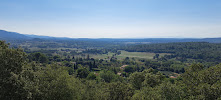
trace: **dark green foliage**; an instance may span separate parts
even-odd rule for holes
[[[53,60],[58,62],[62,61],[61,60],[60,56],[56,55],[54,57],[53,55]]]
[[[166,77],[164,76],[159,72],[155,74],[152,72],[149,73],[145,73],[145,79],[143,83],[144,86],[147,86],[154,87],[162,83],[164,78]]]
[[[69,75],[73,75],[74,73],[74,69],[69,67],[68,70]]]
[[[207,69],[203,69],[202,65],[196,64],[195,64],[186,70],[186,72],[182,75],[183,81],[183,83],[188,86],[186,87],[189,89],[189,93],[191,94],[193,98],[197,98],[199,97],[204,98],[208,100],[213,100],[219,98],[220,98],[221,94],[221,87],[220,89],[221,83],[220,85],[221,79],[221,65],[216,65],[218,66],[211,67]]]
[[[95,80],[96,79],[96,75],[92,72],[88,74],[87,79],[91,80]]]
[[[145,79],[145,74],[140,72],[134,72],[134,73],[130,75],[129,79],[132,86],[133,87],[136,89],[141,89],[142,88],[142,84]]]
[[[42,93],[42,98],[44,98],[48,100],[55,100],[59,99],[62,100],[73,99],[77,99],[78,87],[75,87],[76,83],[77,80],[75,80],[68,75],[67,71],[61,68],[55,69],[53,67],[51,68],[49,67],[41,76],[40,74],[39,81],[40,83],[38,84],[41,84],[39,88]]]
[[[21,78],[21,73],[23,69],[23,65],[25,64],[25,57],[26,57],[24,52],[20,49],[12,49],[8,48],[8,45],[4,43],[6,42],[0,41],[0,99],[3,100],[24,99],[26,99],[27,95],[27,94],[24,88],[23,87],[23,82]]]
[[[26,78],[26,82],[25,87],[27,91],[31,94],[29,97],[30,99],[34,99],[53,100],[72,100],[79,99],[80,92],[79,91],[80,87],[76,87],[76,86],[80,86],[80,81],[72,76],[69,76],[68,71],[65,67],[61,67],[56,65],[48,65],[47,67],[43,69],[36,72],[34,72],[31,70],[30,69],[25,72],[23,76],[27,77]],[[31,76],[34,75],[34,77],[29,77],[27,76]],[[28,73],[30,74],[27,74]]]
[[[154,54],[156,55],[152,58],[154,59],[158,59],[160,55],[158,54]]]
[[[77,100],[215,100],[221,98],[221,65],[211,66],[212,63],[209,62],[205,64],[193,64],[189,66],[191,61],[182,62],[173,59],[179,59],[179,57],[172,59],[168,59],[168,57],[159,57],[159,54],[154,57],[159,59],[150,60],[130,58],[129,57],[123,60],[116,60],[114,61],[109,59],[99,60],[84,56],[84,58],[80,58],[76,56],[73,60],[67,53],[55,56],[51,55],[45,55],[39,52],[31,53],[26,58],[26,54],[20,49],[9,48],[4,42],[0,41],[0,99],[3,100]],[[185,51],[187,47],[191,50],[199,50],[196,58],[203,60],[205,56],[198,53],[203,53],[210,47],[217,50],[211,52],[213,53],[218,52],[219,48],[218,44],[214,44],[200,43],[193,43],[195,46],[190,46],[191,43],[179,44],[171,43],[169,47],[166,46],[162,47],[168,49],[158,49],[161,51],[182,49],[182,58],[188,58]],[[168,78],[169,75],[165,75],[161,74],[166,71],[170,74],[176,74],[177,76],[173,78]],[[88,49],[87,52],[96,52],[95,48],[92,50]],[[171,58],[179,52],[175,51]],[[109,50],[101,49],[103,53]],[[211,54],[210,58],[216,57]],[[113,50],[116,54],[120,52]],[[29,62],[25,62],[28,57]],[[126,64],[126,67],[120,67]],[[163,44],[155,44],[159,46]],[[190,55],[193,52],[189,51]],[[210,55],[207,52],[206,56]],[[62,51],[66,51],[64,48]],[[170,46],[175,45],[177,46]],[[202,45],[202,52],[201,48]]]
[[[108,96],[107,94],[107,100],[130,100],[134,93],[134,90],[127,84],[122,83],[118,82],[113,82],[109,84],[108,83],[107,90],[104,92],[107,92]]]
[[[48,58],[46,57],[47,56],[39,52],[35,52],[37,53],[33,53],[28,56],[29,60],[31,61],[35,61],[41,63],[48,63]]]
[[[86,78],[90,72],[89,71],[88,69],[84,67],[81,67],[76,70],[77,77],[82,78]]]
[[[185,98],[186,94],[185,95],[185,90],[182,90],[182,86],[174,84],[172,84],[169,82],[165,82],[158,87],[159,91],[159,94],[161,94],[161,98],[165,98],[167,100],[181,100]]]
[[[109,83],[116,80],[117,77],[116,76],[112,71],[102,71],[100,74],[100,79],[101,77],[102,81]]]
[[[126,66],[124,70],[126,72],[132,72],[130,73],[134,72],[134,68],[131,66]]]

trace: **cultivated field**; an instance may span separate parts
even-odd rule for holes
[[[119,55],[114,56],[116,57],[116,58],[121,60],[127,58],[125,57],[134,58],[138,58],[149,59],[153,59],[153,56],[155,56],[155,53],[141,52],[128,52],[123,50],[119,50],[121,51],[121,54]],[[91,58],[100,59],[107,59],[111,58],[114,54],[115,53],[107,53],[109,54],[104,54],[100,55],[102,54],[94,55],[90,55]],[[160,57],[165,55],[168,53],[160,53]]]

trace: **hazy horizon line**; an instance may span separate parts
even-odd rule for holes
[[[162,38],[165,39],[171,39],[169,38],[174,39],[198,39],[213,38],[221,38],[221,37],[185,37],[173,36],[159,37],[96,37],[98,38],[90,37],[68,37],[62,36],[64,37],[60,36],[62,37],[58,36],[45,35],[31,34],[27,34],[14,31],[7,30],[1,29],[0,30],[1,30],[3,31],[16,33],[24,35],[30,35],[41,36],[45,37],[58,38],[62,38],[77,39],[85,39],[83,38],[88,39],[155,39],[153,38],[158,39]]]

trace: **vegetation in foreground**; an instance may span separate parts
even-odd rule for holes
[[[0,99],[3,100],[24,100],[28,99],[52,100],[146,100],[151,99],[162,100],[177,100],[181,99],[192,100],[198,99],[207,100],[221,99],[221,65],[211,66],[208,68],[201,64],[193,64],[189,67],[185,67],[185,70],[181,69],[178,73],[184,73],[174,78],[170,78],[160,72],[160,69],[167,68],[161,65],[167,64],[164,58],[159,59],[160,65],[156,61],[142,60],[139,61],[128,58],[126,58],[122,61],[111,59],[104,61],[91,58],[89,56],[85,58],[80,58],[53,56],[48,56],[42,53],[37,52],[28,54],[24,52],[19,48],[17,49],[9,48],[9,45],[2,41],[0,41],[0,92],[1,90]]]

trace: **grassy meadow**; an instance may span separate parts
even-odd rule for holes
[[[134,58],[138,58],[149,59],[153,59],[153,56],[155,56],[155,53],[143,52],[128,52],[123,50],[119,50],[121,51],[121,54],[120,55],[116,55],[115,57],[120,60],[127,58],[125,57]],[[112,57],[115,53],[110,53],[110,52],[107,54],[101,54],[103,55],[99,54],[95,55],[90,55],[91,58],[100,59],[108,59]],[[160,57],[165,55],[168,53],[160,53]]]

